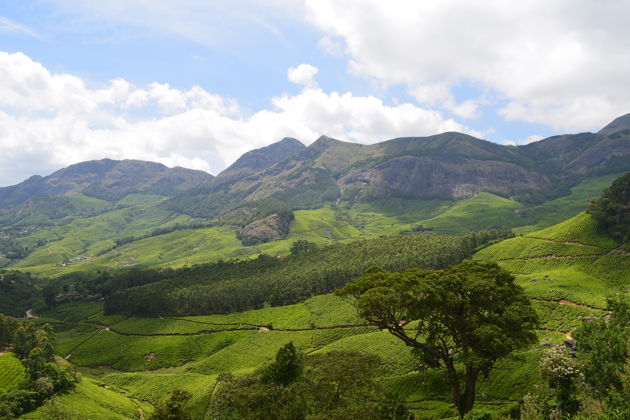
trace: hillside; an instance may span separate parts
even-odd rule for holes
[[[82,162],[57,171],[46,177],[34,176],[23,182],[13,186],[0,188],[0,206],[22,204],[35,196],[66,196],[82,193],[91,197],[111,201],[119,199],[131,193],[142,193],[168,195],[206,183],[214,178],[210,175],[203,172],[178,167],[170,169],[161,164],[136,160],[129,160],[117,161],[109,159]]]
[[[592,217],[584,212],[577,216],[555,226],[503,241],[480,251],[474,258],[494,260],[517,276],[519,282],[534,299],[556,301],[567,301],[582,305],[604,308],[606,296],[612,291],[625,289],[630,283],[630,254],[608,235],[600,231]]]
[[[318,207],[327,202],[366,202],[386,198],[420,199],[439,198],[453,200],[471,197],[480,192],[490,192],[528,204],[538,204],[567,194],[569,189],[585,178],[630,170],[629,131],[612,129],[620,124],[617,120],[596,134],[591,133],[557,136],[519,147],[503,146],[459,133],[446,133],[422,138],[412,137],[395,139],[371,145],[348,143],[323,136],[303,150],[292,153],[274,163],[270,158],[258,166],[256,173],[236,179],[233,174],[235,169],[229,168],[225,177],[234,182],[216,182],[203,188],[182,193],[166,204],[169,208],[195,216],[211,217],[222,213],[240,202],[272,197],[284,200],[296,208]]]
[[[577,214],[615,178],[630,168],[628,132],[622,117],[597,133],[557,136],[520,147],[503,146],[455,132],[420,138],[401,138],[366,146],[323,137],[307,147],[289,137],[266,147],[250,151],[215,178],[208,174],[146,162],[101,160],[73,165],[44,178],[35,176],[17,186],[0,188],[0,265],[52,276],[80,270],[141,265],[167,267],[264,254],[286,255],[293,240],[304,239],[322,244],[388,235],[418,229],[443,234],[457,234],[492,228],[513,228],[520,234],[547,227]]]
[[[355,309],[345,301],[330,295],[321,295],[296,304],[221,315],[210,315],[150,318],[104,315],[102,303],[77,303],[63,305],[45,314],[46,320],[58,323],[59,353],[81,367],[85,375],[125,396],[155,404],[177,387],[192,391],[191,409],[195,420],[207,415],[218,375],[225,372],[240,374],[253,371],[271,360],[277,349],[291,340],[299,350],[313,355],[342,349],[380,356],[382,361],[379,380],[393,390],[419,419],[451,418],[454,414],[448,401],[448,392],[440,383],[440,372],[422,369],[418,371],[410,350],[390,334],[367,325],[356,316]],[[552,227],[503,241],[480,250],[474,258],[496,260],[515,274],[533,301],[542,323],[539,328],[539,342],[516,358],[501,362],[488,378],[480,380],[476,406],[497,413],[510,411],[534,384],[542,382],[537,365],[542,354],[552,343],[562,343],[584,320],[604,317],[605,296],[615,288],[630,284],[630,255],[619,251],[616,241],[598,231],[589,214],[583,214]]]
[[[78,416],[128,419],[147,414],[174,389],[185,389],[193,394],[189,406],[194,419],[208,418],[220,375],[252,373],[271,361],[279,348],[289,342],[307,354],[314,355],[340,351],[355,351],[380,357],[378,381],[392,391],[418,419],[451,418],[455,415],[440,370],[419,369],[410,349],[389,333],[366,324],[346,300],[324,293],[340,285],[336,283],[351,266],[363,269],[374,264],[400,271],[409,266],[444,266],[466,257],[461,250],[471,250],[491,238],[468,239],[427,234],[410,234],[334,246],[286,258],[261,258],[247,262],[225,262],[176,271],[164,270],[161,280],[153,271],[144,276],[138,271],[93,281],[107,289],[107,280],[121,289],[102,302],[96,300],[61,304],[35,322],[55,325],[58,355],[79,366],[84,379],[74,391],[54,398]],[[567,340],[582,323],[607,316],[605,301],[610,292],[630,285],[630,254],[595,223],[591,215],[584,212],[557,225],[500,241],[477,251],[473,258],[495,261],[513,273],[530,298],[540,318],[538,342],[514,358],[501,361],[488,378],[479,379],[476,407],[495,413],[514,412],[525,394],[543,382],[537,365],[549,346]],[[457,220],[452,226],[470,226],[496,211],[514,215],[515,203],[492,194],[478,194],[425,220],[426,228]],[[363,219],[364,229],[385,228],[391,220]],[[46,419],[46,405],[22,418]],[[178,231],[142,241],[179,234],[185,239],[187,231]],[[316,216],[311,221],[319,221],[322,210],[303,210]],[[271,297],[261,304],[257,298],[262,293]],[[137,288],[136,282],[153,282]],[[18,372],[4,381],[9,385]],[[161,316],[142,317],[140,312]],[[194,305],[203,309],[196,315]],[[123,315],[136,310],[136,316]],[[73,289],[78,284],[66,283]],[[295,223],[304,223],[298,216]]]

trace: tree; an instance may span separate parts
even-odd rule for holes
[[[173,390],[166,399],[158,405],[149,420],[190,420],[191,418],[190,412],[187,406],[188,401],[192,398],[192,394],[190,392],[183,390]]]
[[[317,250],[317,245],[313,242],[308,241],[300,239],[293,242],[290,248],[290,252],[292,255],[296,255],[300,254],[307,253]]]
[[[621,243],[626,242],[630,242],[630,172],[616,179],[611,186],[604,190],[600,198],[592,200],[587,212],[591,215],[598,224],[601,229],[605,230],[615,239]]]
[[[608,308],[611,312],[609,316],[604,319],[597,319],[587,323],[583,323],[573,334],[578,346],[578,356],[583,366],[584,378],[587,385],[589,394],[600,400],[605,402],[607,418],[614,419],[630,418],[630,303],[626,295],[618,294],[608,298]]]
[[[27,358],[32,349],[33,349],[37,346],[36,340],[35,329],[32,324],[27,323],[22,325],[15,331],[14,338],[14,353],[18,358],[23,359]]]
[[[571,356],[565,346],[554,346],[545,353],[540,362],[540,368],[541,376],[547,381],[548,385],[555,397],[556,409],[561,416],[566,416],[569,418],[575,414],[580,408],[580,403],[575,394],[583,377],[579,364],[575,358]]]
[[[517,350],[525,348],[536,340],[535,328],[538,324],[537,316],[522,288],[514,283],[514,277],[495,263],[467,261],[443,270],[429,270],[411,269],[401,273],[388,272],[378,268],[370,268],[360,277],[340,289],[337,294],[355,299],[359,315],[369,322],[387,330],[410,347],[423,364],[432,368],[443,367],[446,371],[446,378],[451,388],[453,402],[461,417],[470,411],[474,405],[476,385],[479,374],[488,375],[496,361],[507,356]]]
[[[17,321],[12,317],[0,313],[0,351],[5,347],[9,346],[13,341],[14,335],[17,328]]]
[[[330,420],[358,420],[368,418],[378,420],[405,420],[410,418],[406,410],[395,397],[389,396],[375,380],[381,361],[377,356],[350,352],[333,351],[306,356],[296,351],[292,345],[285,345],[278,351],[275,362],[270,365],[293,366],[299,365],[299,369],[288,369],[293,379],[289,381],[271,381],[268,376],[269,372],[278,372],[277,368],[266,367],[252,375],[237,376],[230,374],[221,374],[218,379],[218,389],[213,395],[211,403],[213,418],[225,419]],[[290,363],[278,362],[287,359]]]
[[[262,378],[262,383],[274,383],[274,384],[286,386],[296,380],[302,375],[303,367],[303,355],[298,352],[291,341],[278,350],[275,362],[266,367],[263,371]]]
[[[42,296],[44,300],[44,301],[48,308],[52,308],[55,306],[56,302],[55,297],[56,299],[57,290],[55,286],[51,284],[47,284],[42,290]]]

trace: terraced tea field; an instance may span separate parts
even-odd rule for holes
[[[146,414],[173,389],[182,388],[192,392],[191,410],[195,419],[209,418],[208,410],[218,375],[225,373],[239,374],[252,372],[271,361],[280,347],[292,341],[297,349],[307,354],[337,350],[357,351],[377,355],[381,358],[380,381],[399,396],[419,418],[433,419],[453,417],[448,391],[443,382],[443,373],[420,367],[408,348],[390,334],[362,321],[351,304],[333,295],[321,295],[297,304],[222,315],[147,318],[103,315],[101,302],[68,303],[46,313],[38,322],[49,322],[55,325],[60,355],[80,367],[85,379],[77,391],[57,398],[87,416],[108,413],[109,418],[140,418],[140,412]],[[538,344],[510,359],[501,361],[488,378],[482,379],[478,387],[478,407],[504,412],[517,404],[527,389],[541,380],[536,363],[549,343],[559,343],[570,337],[573,330],[586,320],[605,316],[605,298],[610,291],[630,285],[630,257],[606,236],[598,233],[589,215],[584,213],[558,225],[500,242],[479,251],[474,258],[497,261],[513,273],[532,299],[541,321]],[[44,407],[24,418],[46,418]],[[94,401],[83,408],[80,402],[89,395]]]
[[[124,412],[116,411],[111,418],[138,418],[138,403],[144,404],[142,412],[147,413],[173,389],[182,388],[192,392],[191,410],[195,419],[204,419],[218,374],[229,372],[237,374],[251,372],[270,362],[279,348],[289,342],[307,354],[337,350],[356,351],[377,355],[382,358],[381,381],[394,391],[422,418],[438,418],[453,415],[448,399],[449,391],[439,384],[439,377],[429,380],[435,372],[419,368],[409,349],[389,333],[368,325],[356,316],[355,308],[340,298],[328,294],[312,298],[300,304],[267,308],[239,313],[175,318],[145,318],[102,315],[101,303],[80,303],[63,305],[45,314],[44,320],[55,323],[58,341],[57,350],[66,359],[79,367],[89,381],[76,392],[100,392],[89,409],[94,412],[103,409],[99,399],[114,393],[127,401]],[[517,384],[537,382],[539,378],[535,362],[545,347],[535,346],[518,361],[506,361],[487,379],[479,385],[488,398],[480,403],[492,410],[505,410],[523,396]],[[587,316],[600,316],[603,312],[556,303],[537,302],[536,306],[542,317],[540,340],[559,342]],[[27,418],[40,418],[42,411],[38,410]]]
[[[11,353],[0,354],[0,392],[15,389],[26,379],[26,370],[20,361]]]
[[[532,298],[549,301],[564,301],[601,309],[605,308],[607,295],[616,290],[622,290],[630,284],[630,255],[618,247],[611,238],[598,232],[594,222],[587,213],[581,214],[558,225],[522,236],[506,240],[500,243],[486,248],[477,253],[475,257],[479,259],[496,260],[501,265],[516,275],[518,282]]]

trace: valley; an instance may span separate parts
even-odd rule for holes
[[[377,403],[415,419],[458,418],[444,370],[423,362],[395,335],[362,317],[358,301],[338,293],[339,288],[359,282],[376,267],[396,273],[414,269],[442,275],[465,260],[506,274],[536,312],[535,341],[496,362],[477,382],[475,409],[493,418],[518,418],[529,395],[547,384],[540,367],[551,349],[568,348],[575,353],[590,326],[624,313],[611,311],[611,295],[625,292],[630,284],[630,255],[626,233],[625,173],[630,171],[630,128],[621,120],[596,133],[557,136],[524,146],[501,146],[455,132],[423,138],[402,138],[366,146],[323,137],[308,147],[291,138],[247,153],[216,177],[197,171],[138,161],[94,161],[74,165],[46,177],[34,177],[16,186],[0,188],[1,311],[16,317],[28,310],[38,316],[19,322],[54,334],[54,353],[46,357],[56,370],[73,373],[74,383],[24,411],[22,419],[74,418],[149,419],[175,391],[186,391],[191,419],[224,418],[224,393],[241,382],[266,387],[264,376],[287,348],[293,348],[305,365],[304,375],[329,374],[325,357],[370,357],[375,366],[366,389],[377,389],[364,404]],[[16,342],[0,355],[0,395],[18,395],[33,380],[34,362],[16,358]],[[424,320],[405,316],[395,325],[409,334]],[[311,379],[301,379],[300,385],[313,392]]]

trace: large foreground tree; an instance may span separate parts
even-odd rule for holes
[[[443,270],[410,269],[402,273],[388,272],[378,268],[369,269],[360,277],[345,286],[336,293],[354,299],[360,316],[369,322],[389,331],[413,350],[423,365],[434,368],[443,367],[446,371],[446,378],[452,390],[452,399],[461,417],[470,411],[474,405],[476,384],[479,374],[488,374],[496,362],[517,350],[525,348],[536,340],[535,328],[538,324],[538,318],[522,288],[514,283],[514,277],[495,263],[467,261]]]

